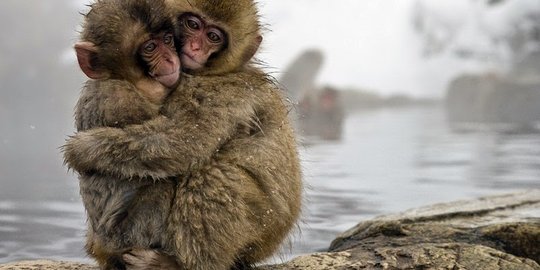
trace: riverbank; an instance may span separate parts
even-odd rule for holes
[[[331,244],[328,252],[316,253],[298,257],[285,264],[261,266],[259,270],[275,270],[296,269],[300,270],[355,269],[453,269],[540,270],[540,190],[530,190],[525,192],[439,204],[410,210],[397,214],[378,217],[361,223],[340,235]],[[0,265],[1,270],[17,270],[21,269],[36,270],[97,270],[97,266],[72,262],[40,260],[19,262]]]

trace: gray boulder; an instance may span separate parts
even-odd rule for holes
[[[523,193],[436,205],[423,208],[410,210],[400,214],[380,217],[360,224],[344,233],[333,241],[328,252],[302,256],[282,265],[265,267],[261,269],[309,269],[313,270],[332,269],[450,269],[473,270],[485,269],[502,270],[540,270],[540,189]]]
[[[464,75],[457,78],[449,85],[446,101],[447,106],[448,118],[452,123],[462,122],[501,123],[506,124],[527,125],[540,121],[540,83],[515,79],[510,77],[503,77],[491,74],[485,75]]]

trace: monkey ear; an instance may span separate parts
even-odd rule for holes
[[[245,61],[243,62],[246,62],[252,59],[258,50],[263,40],[263,37],[260,35],[258,35],[255,39],[252,45],[248,48],[244,54],[244,57]]]
[[[90,42],[77,42],[74,46],[76,53],[79,65],[81,69],[89,78],[94,79],[102,79],[106,78],[108,74],[102,70],[96,63],[97,56],[98,50],[94,43]]]

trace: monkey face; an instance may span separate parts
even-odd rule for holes
[[[193,71],[198,70],[204,67],[210,57],[222,50],[226,42],[226,37],[225,32],[208,20],[205,20],[200,17],[190,13],[180,16],[180,22],[183,39],[183,43],[181,53],[181,59],[184,69]]]
[[[106,1],[97,1],[91,5],[91,11],[85,15],[85,22],[81,36],[81,42],[74,44],[79,64],[82,70],[89,78],[98,80],[113,79],[125,80],[135,85],[148,85],[147,89],[138,89],[148,91],[164,88],[173,88],[179,80],[181,64],[175,45],[176,21],[163,0],[108,0]]]
[[[139,49],[139,54],[144,64],[149,76],[150,76],[166,87],[174,87],[180,76],[180,68],[181,66],[179,58],[176,51],[173,34],[169,32],[163,32],[144,42]]]

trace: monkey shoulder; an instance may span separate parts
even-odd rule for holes
[[[75,109],[75,117],[77,129],[80,131],[96,127],[121,127],[131,124],[138,124],[150,119],[159,115],[160,106],[153,104],[136,92],[135,86],[127,81],[119,80],[92,80],[87,82],[81,93]]]
[[[279,133],[289,129],[288,110],[281,90],[276,83],[265,76],[255,73],[232,73],[220,76],[184,76],[180,85],[169,97],[163,106],[162,113],[172,119],[183,121],[187,118],[192,119],[205,119],[205,121],[215,123],[229,120],[237,123],[244,134],[251,136],[255,134],[269,134]]]
[[[183,78],[176,95],[188,95],[196,98],[207,97],[205,98],[220,97],[217,100],[224,102],[229,100],[234,104],[234,100],[246,100],[252,104],[265,103],[268,99],[273,102],[280,99],[280,90],[277,83],[271,78],[262,72],[246,70],[239,72],[233,72],[222,75],[215,75],[199,76],[187,75]]]

